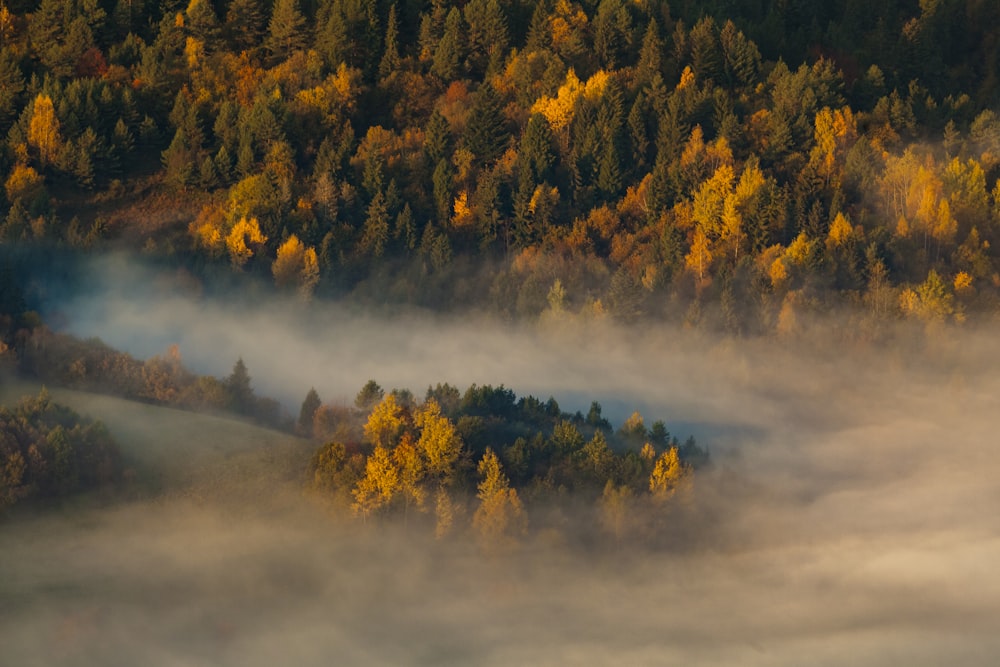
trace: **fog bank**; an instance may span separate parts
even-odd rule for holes
[[[68,328],[145,356],[177,342],[188,364],[223,375],[242,353],[259,390],[292,400],[314,385],[325,400],[349,400],[369,377],[421,393],[428,383],[504,383],[520,394],[554,395],[566,410],[600,400],[617,424],[635,406],[681,435],[693,432],[711,450],[714,466],[696,475],[693,505],[677,516],[677,539],[663,552],[624,547],[595,554],[577,551],[571,536],[535,535],[510,558],[484,558],[468,539],[437,543],[399,528],[336,520],[302,497],[295,474],[304,451],[265,443],[239,451],[184,449],[185,467],[209,472],[166,479],[163,495],[107,507],[17,516],[0,523],[0,644],[14,665],[565,665],[844,665],[992,665],[1000,653],[1000,577],[1000,458],[995,435],[1000,425],[1000,384],[991,332],[957,331],[935,348],[797,347],[781,341],[709,341],[666,327],[628,330],[606,323],[581,328],[515,327],[478,318],[360,313],[345,305],[318,304],[312,309],[263,301],[256,311],[154,289],[140,303],[121,293],[61,305]],[[111,402],[89,410],[129,437],[125,447],[156,447],[165,461],[172,450],[161,423],[120,413]]]

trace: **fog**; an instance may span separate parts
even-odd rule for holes
[[[55,305],[67,328],[148,357],[177,342],[188,365],[223,376],[242,354],[258,389],[296,406],[310,385],[326,400],[349,401],[368,378],[420,394],[429,383],[503,383],[517,392],[556,397],[564,409],[581,409],[598,399],[616,425],[635,407],[682,437],[692,432],[711,452],[713,465],[697,474],[691,506],[672,514],[678,534],[667,549],[578,550],[571,536],[531,535],[517,552],[501,557],[482,555],[470,539],[435,542],[400,526],[364,524],[331,516],[299,491],[299,472],[309,446],[245,439],[201,453],[185,443],[183,412],[136,413],[111,400],[87,402],[71,392],[56,392],[107,422],[142,466],[172,464],[159,493],[130,500],[14,515],[0,524],[0,662],[21,665],[664,665],[886,665],[995,664],[1000,651],[1000,576],[1000,453],[996,447],[1000,407],[995,341],[989,331],[937,332],[934,342],[903,346],[842,345],[819,338],[801,346],[775,340],[717,340],[661,325],[626,330],[611,323],[511,325],[474,315],[463,317],[372,311],[325,303],[306,308],[258,298],[255,309],[179,291],[169,282],[130,280],[128,289],[110,289]]]

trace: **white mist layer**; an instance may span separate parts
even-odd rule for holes
[[[995,571],[1000,559],[1000,384],[992,335],[967,332],[921,354],[867,348],[797,351],[777,342],[701,342],[669,328],[519,328],[472,319],[354,314],[347,308],[318,304],[314,312],[270,303],[251,313],[205,301],[161,297],[137,302],[114,294],[106,300],[64,305],[71,327],[145,357],[176,341],[192,366],[224,375],[241,353],[261,391],[294,397],[315,385],[324,399],[349,401],[367,378],[421,392],[431,382],[500,384],[585,409],[592,398],[614,408],[616,423],[636,406],[650,419],[664,417],[672,431],[693,432],[711,451],[714,465],[696,476],[695,498],[673,548],[657,554],[627,547],[598,556],[576,552],[573,540],[540,535],[508,559],[483,558],[467,539],[439,545],[386,528],[341,523],[316,510],[299,495],[293,475],[276,476],[268,483],[210,484],[214,493],[169,493],[159,500],[0,522],[0,646],[15,665],[666,665],[993,665],[1000,654],[1000,580]],[[222,479],[231,458],[199,458],[187,448],[187,467],[217,466]],[[120,425],[136,448],[145,444],[142,420]],[[151,424],[148,442],[167,448],[160,427]],[[116,432],[115,413],[92,408]],[[129,344],[150,339],[152,350]]]

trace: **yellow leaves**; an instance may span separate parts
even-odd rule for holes
[[[204,59],[204,42],[193,37],[186,37],[184,52],[187,66],[190,71],[196,71]]]
[[[378,446],[368,458],[365,465],[365,475],[358,483],[353,492],[355,501],[352,507],[355,512],[366,517],[375,512],[389,505],[400,488],[400,476],[399,471],[386,448]]]
[[[189,224],[188,232],[194,239],[196,246],[208,251],[213,256],[220,254],[224,244],[226,220],[225,214],[219,206],[209,204],[203,207],[194,221]]]
[[[543,96],[532,105],[531,112],[541,113],[546,119],[554,132],[558,132],[568,127],[573,117],[573,112],[577,99],[582,92],[582,84],[571,67],[566,75],[565,83],[559,87],[556,97]]]
[[[809,239],[805,232],[801,232],[785,251],[785,257],[792,263],[796,265],[805,265],[808,261],[815,247],[815,242]]]
[[[831,224],[828,234],[826,244],[828,248],[833,248],[842,246],[852,237],[854,230],[850,223],[842,212],[838,212],[834,220]]]
[[[960,271],[955,277],[953,283],[954,290],[957,294],[966,295],[972,292],[973,281],[973,277],[965,271]]]
[[[713,258],[709,240],[700,227],[695,230],[689,253],[685,257],[685,265],[688,270],[694,273],[697,279],[699,287],[703,287],[707,282],[707,274],[710,268]]]
[[[894,231],[896,237],[905,239],[910,237],[911,231],[911,227],[905,216],[901,215],[900,216],[897,221]]]
[[[577,101],[581,96],[591,100],[598,100],[603,96],[611,76],[603,70],[599,70],[583,84],[577,76],[574,70],[570,68],[566,75],[565,83],[559,87],[556,97],[543,96],[532,105],[531,112],[541,113],[546,119],[554,132],[559,132],[567,127],[572,122],[574,109]]]
[[[723,226],[722,220],[727,196],[731,194],[734,177],[733,168],[727,164],[723,164],[715,171],[713,175],[702,184],[694,195],[692,212],[695,223],[706,235],[716,240],[721,234]]]
[[[421,431],[417,446],[426,461],[427,473],[443,482],[449,481],[453,473],[463,445],[462,441],[451,421],[441,414],[439,405],[432,399],[427,401],[415,415],[415,423]]]
[[[658,458],[649,479],[649,489],[654,499],[661,501],[667,500],[689,483],[690,468],[681,462],[677,447],[671,447]]]
[[[256,218],[241,217],[239,221],[235,224],[226,237],[226,245],[233,267],[242,268],[254,253],[254,248],[258,249],[266,243],[267,239],[260,230],[259,224]]]
[[[28,131],[28,144],[38,151],[39,159],[43,167],[55,161],[62,146],[62,140],[59,121],[56,117],[52,100],[48,95],[41,93],[35,99]]]
[[[826,106],[817,112],[814,121],[814,137],[816,142],[811,155],[811,159],[819,168],[820,173],[827,178],[831,178],[835,172],[836,163],[843,160],[847,152],[857,139],[857,121],[849,107],[833,110]]]
[[[315,110],[327,117],[332,117],[353,112],[360,89],[362,73],[359,69],[348,67],[345,63],[341,63],[335,73],[328,76],[320,85],[298,91],[295,96],[296,101],[307,108]]]
[[[648,463],[652,463],[656,457],[656,453],[655,449],[651,443],[646,442],[640,450],[639,455],[642,460]]]
[[[788,271],[786,266],[782,257],[777,257],[770,265],[768,273],[772,286],[777,289],[783,285],[788,278]]]
[[[950,206],[947,200],[943,199],[939,203],[931,231],[932,237],[939,243],[952,243],[957,233],[958,225],[956,220],[951,214]]]
[[[677,92],[693,87],[695,83],[695,74],[690,66],[686,66],[681,74],[679,82],[676,87]]]
[[[588,21],[587,15],[579,5],[571,3],[567,0],[558,0],[549,18],[550,32],[554,49],[558,52],[572,52],[580,47],[580,32],[586,29]]]
[[[309,298],[319,279],[318,259],[314,249],[303,245],[297,236],[293,234],[279,247],[276,258],[272,265],[272,271],[276,284],[281,287],[297,286],[302,297]]]
[[[468,203],[468,191],[462,190],[457,196],[454,201],[453,208],[453,215],[451,219],[452,225],[456,228],[461,228],[470,226],[474,221],[474,214]]]
[[[480,502],[473,518],[473,525],[484,548],[493,549],[511,545],[517,537],[525,532],[527,521],[522,505],[516,490],[511,488],[508,479],[502,470],[498,458],[492,449],[487,449],[479,463],[478,470],[481,480],[477,488],[477,496]]]
[[[13,168],[4,185],[8,200],[12,202],[20,199],[27,201],[32,199],[42,191],[44,179],[35,169],[22,163],[18,163]]]
[[[388,393],[372,410],[364,427],[365,440],[374,445],[389,448],[395,447],[407,424],[408,419],[403,408],[398,403],[394,394]]]

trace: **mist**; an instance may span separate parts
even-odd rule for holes
[[[48,306],[63,315],[65,328],[145,357],[178,343],[186,365],[225,376],[239,354],[245,359],[258,393],[274,395],[294,409],[310,385],[327,401],[349,401],[368,378],[420,394],[429,383],[504,384],[522,395],[555,396],[564,410],[584,409],[598,399],[616,427],[635,408],[682,437],[692,433],[712,454],[712,466],[697,473],[691,506],[670,515],[678,534],[664,550],[623,547],[594,554],[577,548],[571,536],[531,534],[518,551],[500,557],[483,555],[464,535],[440,543],[399,525],[367,524],[331,515],[300,492],[309,444],[236,438],[242,444],[198,451],[189,444],[187,412],[127,412],[119,402],[54,391],[106,423],[138,465],[165,467],[162,492],[126,501],[18,515],[0,523],[0,643],[6,663],[26,665],[520,665],[797,665],[994,664],[1000,648],[995,628],[1000,620],[1000,455],[995,444],[1000,418],[1000,376],[990,331],[948,330],[932,343],[852,346],[819,339],[797,346],[786,341],[713,339],[662,324],[629,329],[611,323],[516,325],[473,314],[464,317],[364,310],[349,304],[291,304],[264,296],[248,304],[178,290],[171,281],[136,279],[133,266],[113,264],[97,279],[108,288]]]

